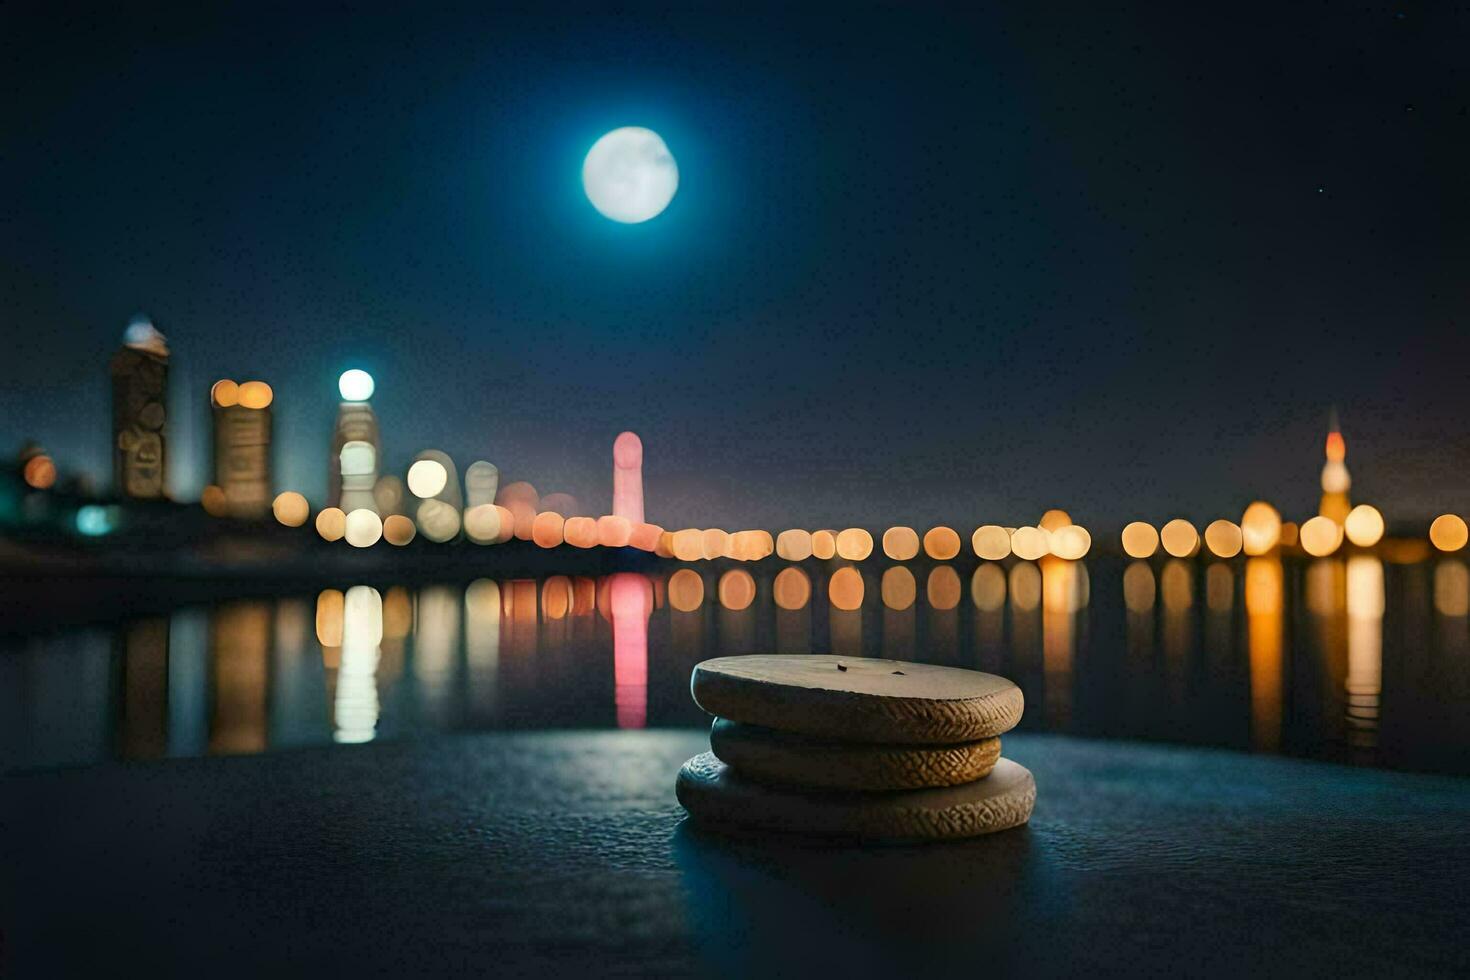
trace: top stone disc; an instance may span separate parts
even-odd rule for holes
[[[994,737],[1011,729],[1020,720],[1025,702],[1021,690],[1008,679],[971,670],[880,659],[842,657],[830,655],[761,655],[715,658],[695,666],[691,681],[692,698],[708,713],[729,719],[784,731],[842,740],[906,744],[948,744]]]

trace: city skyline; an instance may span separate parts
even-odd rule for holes
[[[1470,335],[1463,327],[1465,105],[1439,80],[1461,70],[1451,13],[1363,10],[1332,18],[1272,9],[1266,34],[1250,15],[1077,11],[1062,19],[994,12],[856,12],[842,23],[799,11],[782,20],[683,11],[637,27],[600,14],[555,30],[528,14],[440,9],[409,17],[384,10],[347,19],[199,11],[155,31],[149,17],[95,12],[80,31],[19,11],[32,43],[8,50],[15,80],[0,176],[23,192],[8,215],[1,275],[13,355],[0,370],[0,437],[35,440],[102,483],[110,451],[94,429],[109,397],[101,365],[129,314],[143,310],[171,340],[174,401],[177,459],[202,490],[208,423],[203,392],[218,378],[264,378],[277,391],[277,482],[315,497],[325,491],[317,451],[330,437],[336,376],[358,366],[378,377],[385,466],[397,471],[425,446],[594,501],[608,494],[602,448],[624,428],[642,434],[665,523],[818,524],[840,510],[855,522],[1027,519],[1060,505],[1101,526],[1168,512],[1202,521],[1265,497],[1289,512],[1312,512],[1324,414],[1339,405],[1360,491],[1393,518],[1424,522],[1470,498],[1470,446],[1460,394]],[[640,225],[610,223],[588,203],[579,180],[582,159],[600,135],[625,124],[655,128],[679,162],[679,190],[665,212]],[[55,43],[74,53],[62,69],[46,58]]]

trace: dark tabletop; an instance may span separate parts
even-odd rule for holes
[[[1217,752],[1023,735],[1007,736],[1004,753],[1034,770],[1040,795],[1030,827],[960,844],[857,849],[789,840],[732,840],[696,831],[684,822],[672,792],[679,763],[708,745],[704,732],[474,734],[416,742],[13,775],[0,781],[1,975],[412,975],[902,973],[937,967],[976,975],[1251,973],[1334,975],[1453,973],[1470,969],[1470,781]]]

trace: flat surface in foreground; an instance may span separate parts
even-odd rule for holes
[[[943,964],[982,974],[1268,971],[1322,974],[1447,973],[1470,969],[1470,781],[1224,753],[1025,735],[1006,736],[1004,753],[1035,772],[1039,798],[1029,827],[966,843],[864,850],[769,840],[728,841],[692,831],[673,797],[678,765],[709,744],[705,732],[483,734],[252,757],[141,763],[15,776],[0,780],[1,975],[50,976],[96,971],[174,975],[620,973],[752,975],[779,968],[863,974]]]

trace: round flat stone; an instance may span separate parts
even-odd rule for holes
[[[685,762],[676,781],[676,798],[696,822],[714,826],[867,841],[907,842],[966,838],[1020,826],[1029,819],[1035,802],[1035,783],[1028,769],[1006,759],[999,760],[988,777],[964,785],[880,793],[843,793],[806,791],[768,786],[742,778],[708,751]]]
[[[870,791],[889,791],[958,785],[986,777],[1000,756],[1001,740],[997,737],[947,745],[907,745],[825,740],[716,718],[711,729],[712,753],[742,776],[760,782],[815,789]]]
[[[848,658],[829,655],[758,655],[716,658],[696,665],[691,680],[692,697],[707,713],[739,722],[829,739],[898,744],[954,744],[995,737],[1014,727],[1022,716],[1025,701],[1019,688],[1006,678],[964,669],[871,658]]]

